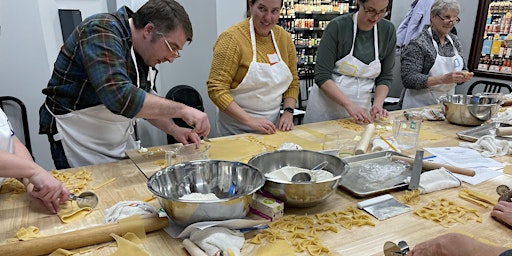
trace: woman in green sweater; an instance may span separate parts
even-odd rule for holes
[[[386,117],[389,113],[382,107],[392,81],[392,70],[394,63],[396,36],[395,29],[392,23],[382,18],[388,14],[389,0],[358,0],[359,11],[353,14],[341,15],[330,22],[323,34],[317,53],[317,62],[315,68],[315,82],[317,86],[312,87],[307,105],[307,110],[303,121],[307,123],[351,117],[358,123],[371,123],[375,118]],[[372,106],[371,91],[375,92]]]
[[[285,131],[293,129],[293,110],[298,97],[299,90],[296,63],[296,50],[289,33],[279,26],[275,26],[279,18],[282,0],[249,0],[251,17],[229,28],[219,36],[214,46],[214,53],[209,77],[207,82],[209,98],[219,107],[216,124],[219,135],[223,136],[251,132],[270,134],[275,133],[277,129]],[[285,111],[280,117],[281,102]]]

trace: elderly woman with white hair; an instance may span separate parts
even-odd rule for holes
[[[436,0],[432,5],[430,13],[430,26],[426,25],[416,39],[412,39],[402,55],[401,67],[403,84],[405,88],[403,93],[402,104],[403,109],[437,104],[437,99],[441,96],[454,94],[456,85],[469,81],[473,77],[473,73],[468,72],[466,64],[462,56],[462,48],[461,43],[458,37],[450,32],[455,25],[461,21],[458,16],[460,12],[460,4],[455,0]]]

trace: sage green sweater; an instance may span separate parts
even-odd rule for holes
[[[323,34],[321,40],[317,53],[317,60],[315,68],[315,83],[320,86],[329,79],[332,79],[332,75],[335,64],[338,60],[349,54],[352,46],[353,34],[353,14],[346,14],[337,17],[331,20]],[[391,86],[392,80],[392,71],[395,64],[395,56],[396,34],[393,24],[389,20],[382,19],[377,23],[378,32],[379,58],[382,66],[380,75],[376,78],[375,85],[384,85]],[[354,47],[354,56],[364,63],[368,64],[375,59],[373,33],[374,28],[368,31],[358,30],[356,36]]]

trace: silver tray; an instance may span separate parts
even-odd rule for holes
[[[384,151],[359,155],[343,158],[349,166],[348,171],[341,180],[339,186],[345,190],[358,197],[368,197],[377,194],[381,194],[392,190],[404,188],[409,185],[404,182],[406,178],[411,176],[412,170],[412,165],[396,161],[391,161],[391,155],[407,156],[394,151]]]
[[[492,135],[491,131],[496,129],[497,126],[504,127],[509,127],[512,125],[506,124],[493,122],[491,123],[487,123],[480,126],[476,127],[456,133],[459,139],[471,142],[475,142],[476,141],[481,137],[487,135]],[[512,137],[502,136],[498,136],[495,138],[499,139],[508,140],[512,141]]]

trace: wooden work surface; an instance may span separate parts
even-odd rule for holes
[[[458,197],[458,192],[463,188],[469,188],[493,197],[498,198],[496,187],[501,184],[512,185],[512,177],[508,175],[503,175],[475,186],[464,183],[461,188],[443,190],[421,196],[421,200],[417,205],[411,206],[413,211],[438,198],[446,198],[456,203],[479,211],[482,216],[483,222],[479,223],[472,221],[466,224],[456,224],[450,228],[446,228],[429,220],[422,219],[410,212],[382,221],[374,219],[375,227],[367,226],[353,227],[350,231],[339,226],[339,232],[320,232],[322,242],[334,255],[383,255],[383,244],[387,241],[397,242],[404,240],[411,246],[444,233],[453,232],[469,233],[480,239],[485,239],[499,245],[509,245],[512,230],[492,219],[489,214],[492,208],[485,208],[470,203]],[[291,142],[301,145],[304,149],[321,150],[325,134],[333,133],[342,134],[353,147],[358,142],[353,140],[363,133],[364,124],[359,131],[349,128],[339,120],[297,126],[291,132],[279,132],[273,135],[265,135],[247,134],[215,138],[211,139],[210,159],[222,159],[246,162],[252,157],[263,152],[279,148],[282,143]],[[458,146],[461,141],[457,137],[456,133],[471,128],[451,124],[446,121],[423,121],[421,129],[420,138],[416,148],[401,152],[407,155],[414,156],[415,150],[427,147]],[[356,207],[357,203],[365,199],[356,198],[339,188],[335,193],[320,205],[309,208],[289,208],[285,209],[285,215],[311,215],[319,213],[345,210],[348,206]],[[163,167],[164,159],[163,149],[175,149],[177,145],[165,145],[148,149],[157,153],[149,155],[135,151],[127,151],[128,155],[147,177],[151,175]],[[385,127],[391,127],[391,123],[387,122],[375,122],[376,126],[383,126],[382,130],[377,128],[375,134],[381,134],[386,137],[391,137],[393,132]],[[260,246],[246,243],[242,250],[242,255],[254,255]],[[256,149],[251,146],[252,151],[242,146],[240,141],[256,143],[261,146]],[[390,112],[389,121],[404,114],[402,111]],[[504,163],[512,162],[511,156],[493,158]],[[256,235],[257,230],[246,234],[247,240]],[[403,191],[391,192],[395,196],[403,194]],[[238,152],[235,156],[232,152]]]
[[[102,224],[105,210],[120,201],[143,200],[151,196],[146,186],[147,178],[162,167],[164,156],[163,150],[175,148],[175,144],[150,148],[150,155],[136,151],[127,152],[130,160],[84,167],[93,173],[93,179],[87,187],[89,189],[112,178],[117,178],[114,182],[95,191],[100,199],[98,208],[83,220],[63,225],[57,216],[45,213],[39,208],[30,203],[26,194],[16,195],[11,198],[6,194],[0,195],[0,199],[3,203],[0,207],[0,223],[2,227],[1,237],[3,242],[12,237],[19,228],[31,225],[38,227],[45,236]],[[335,255],[383,255],[382,246],[387,241],[397,242],[401,240],[407,241],[411,246],[444,233],[457,231],[470,233],[479,238],[488,240],[499,245],[509,244],[512,231],[489,217],[490,208],[484,208],[459,199],[457,195],[461,188],[455,188],[436,192],[421,196],[421,202],[411,208],[416,209],[435,199],[443,197],[464,206],[476,209],[482,214],[483,223],[471,221],[466,224],[456,224],[448,229],[428,220],[423,219],[410,212],[382,221],[374,220],[375,226],[352,227],[351,231],[338,226],[339,232],[319,232],[322,243]],[[273,135],[263,135],[249,134],[216,138],[211,139],[210,158],[241,161],[246,162],[253,156],[263,152],[279,148],[282,143],[291,142],[301,145],[304,149],[321,150],[324,134],[331,133],[342,134],[348,142],[357,143],[353,139],[364,132],[345,127],[344,123],[338,120],[297,126],[292,132],[279,132]],[[457,139],[456,132],[469,128],[453,125],[443,121],[425,121],[422,125],[418,148],[444,146],[457,146],[461,141]],[[319,213],[343,210],[350,206],[354,207],[362,199],[354,197],[339,189],[324,202],[314,207],[306,208],[286,208],[285,215],[313,215]],[[181,246],[181,240],[171,238],[163,231],[158,231],[149,234],[143,245],[150,255],[189,255]],[[463,184],[463,186],[497,198],[496,186],[503,184],[512,185],[512,176],[503,175],[475,186]],[[106,247],[83,255],[108,255],[115,251],[116,247]],[[247,242],[242,249],[242,255],[254,255],[258,247]],[[507,156],[494,159],[505,163],[512,162],[512,157]],[[375,131],[391,137],[391,131],[383,129]],[[246,234],[246,239],[253,237],[258,231],[253,231]],[[391,113],[390,120],[397,115],[401,115],[402,111]],[[389,126],[389,123],[375,123],[381,126]],[[413,155],[415,149],[403,153]],[[404,191],[398,191],[391,194],[400,195]],[[83,168],[76,168],[65,171],[77,171]],[[151,204],[158,207],[157,201],[153,200]],[[257,146],[243,147],[249,143]]]
[[[152,196],[146,185],[147,180],[130,159],[111,163],[61,170],[65,172],[74,172],[85,169],[92,172],[92,179],[83,191],[94,191],[98,195],[99,201],[98,206],[88,215],[84,218],[67,224],[62,223],[57,215],[51,214],[43,207],[31,202],[27,194],[0,194],[0,224],[1,228],[0,235],[0,240],[2,244],[8,239],[13,237],[18,230],[23,227],[34,226],[39,228],[41,236],[48,236],[65,232],[73,231],[104,224],[105,210],[122,201],[141,201]],[[149,233],[143,247],[152,255],[161,255],[165,251],[167,255],[180,255],[180,243],[174,240],[170,240],[164,230]],[[92,246],[87,248],[93,251],[79,255],[111,255],[118,247],[104,247],[99,250]],[[94,190],[92,188],[112,179],[116,178],[113,182]],[[158,208],[158,201],[154,200],[149,203]]]
[[[283,143],[295,143],[299,145],[304,149],[313,150],[317,151],[322,149],[323,140],[326,134],[337,134],[344,138],[345,146],[347,150],[353,150],[357,143],[357,139],[361,136],[365,128],[365,125],[356,125],[349,119],[342,120],[336,120],[295,126],[293,130],[288,132],[283,132],[279,131],[275,134],[270,135],[252,134],[245,134],[221,137],[215,138],[211,138],[209,143],[211,147],[209,151],[209,158],[214,159],[238,161],[247,163],[250,158],[264,152],[276,150],[280,148]],[[423,121],[417,147],[409,150],[402,151],[402,153],[413,157],[416,150],[427,147],[452,146],[458,146],[461,141],[457,137],[456,133],[470,128],[451,124],[446,121]],[[137,150],[130,150],[126,152],[127,155],[148,178],[153,174],[165,166],[165,150],[174,150],[180,145],[174,144],[172,145],[165,145],[148,148],[148,152],[141,153]],[[392,134],[390,121],[380,121],[375,123],[376,127],[381,127],[381,129],[376,129],[374,137],[381,133],[384,137],[391,138]],[[390,115],[387,120],[393,120],[395,117],[403,115],[403,111],[393,111]],[[495,158],[495,159],[502,162],[506,162],[509,157]],[[367,153],[371,152],[371,141]],[[352,123],[351,127],[347,128],[347,123]],[[360,130],[354,130],[352,126],[356,126]],[[428,152],[425,152],[425,156],[428,156]],[[174,159],[173,164],[178,162]]]

